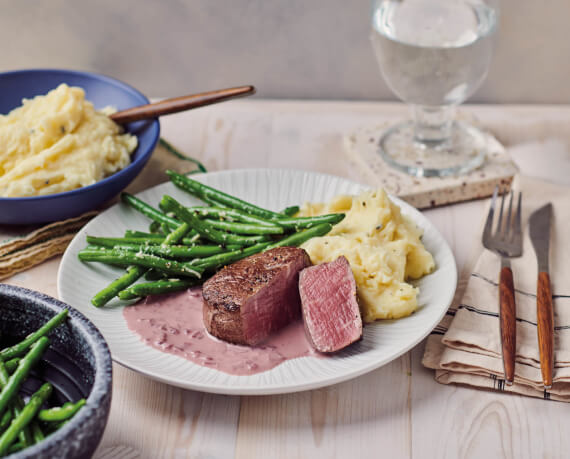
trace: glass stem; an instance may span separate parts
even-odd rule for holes
[[[455,111],[455,106],[432,106],[412,105],[414,128],[414,137],[417,142],[431,145],[445,143],[449,141],[451,137],[453,122]]]

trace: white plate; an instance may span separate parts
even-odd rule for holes
[[[437,270],[418,281],[420,309],[408,318],[392,321],[381,321],[365,326],[363,340],[338,355],[328,358],[303,357],[287,361],[268,371],[249,376],[235,376],[197,365],[180,357],[161,352],[145,344],[128,329],[122,314],[122,307],[95,308],[90,303],[90,298],[119,275],[117,269],[97,263],[81,263],[76,256],[85,245],[85,235],[108,236],[122,236],[126,229],[148,230],[149,220],[124,205],[116,205],[96,217],[77,234],[64,254],[58,275],[58,289],[60,298],[86,315],[99,329],[108,342],[113,359],[122,365],[159,381],[185,388],[216,393],[247,395],[285,393],[317,388],[354,378],[390,362],[416,345],[436,326],[445,313],[453,298],[457,280],[455,260],[445,240],[429,221],[417,210],[397,198],[392,198],[402,209],[402,213],[408,216],[424,230],[423,242],[435,259]],[[339,194],[357,194],[366,187],[338,177],[303,171],[266,169],[224,171],[192,176],[197,180],[264,207],[275,210],[308,201],[324,202]],[[199,202],[167,182],[138,194],[140,198],[156,206],[164,193],[191,204]]]

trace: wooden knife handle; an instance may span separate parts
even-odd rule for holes
[[[513,274],[511,268],[507,267],[502,267],[500,274],[499,290],[500,308],[499,316],[500,320],[500,328],[503,360],[505,376],[505,384],[510,385],[514,382],[516,348],[516,306],[514,292]]]
[[[165,100],[120,111],[109,116],[116,123],[121,124],[146,119],[155,118],[159,116],[178,112],[200,107],[224,101],[230,99],[254,94],[256,90],[253,86],[243,86],[239,87],[218,90],[178,97]]]
[[[537,317],[538,343],[540,355],[541,372],[545,389],[551,389],[553,378],[554,356],[554,326],[552,297],[549,274],[545,272],[540,272],[538,276],[537,291]]]

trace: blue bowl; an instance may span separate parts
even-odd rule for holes
[[[140,172],[150,157],[157,143],[160,131],[159,123],[157,119],[137,122],[124,125],[125,130],[138,138],[138,146],[131,156],[131,165],[94,184],[71,191],[44,196],[15,198],[0,198],[0,224],[35,224],[61,220],[80,215],[88,211],[98,208],[121,192]],[[149,103],[147,97],[129,85],[107,76],[88,72],[68,70],[48,69],[32,69],[0,73],[0,114],[6,114],[22,104],[22,98],[29,98],[46,93],[62,83],[83,88],[87,99],[93,103],[96,109],[112,106],[119,110]]]

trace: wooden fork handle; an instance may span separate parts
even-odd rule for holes
[[[110,115],[111,119],[119,124],[127,123],[145,119],[155,118],[159,116],[174,113],[191,109],[224,101],[233,98],[254,94],[256,89],[252,86],[242,86],[238,87],[218,90],[201,93],[173,98],[120,111]]]
[[[505,375],[505,383],[510,386],[514,380],[516,351],[516,306],[514,292],[513,274],[510,267],[502,267],[500,274],[499,290],[500,308],[499,313],[503,363]]]
[[[554,354],[554,326],[552,296],[549,274],[546,272],[539,272],[537,287],[537,318],[538,342],[540,357],[541,372],[545,389],[551,389],[553,378]]]

